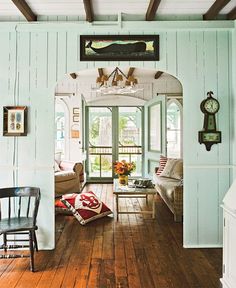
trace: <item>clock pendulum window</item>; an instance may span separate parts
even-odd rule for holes
[[[207,98],[201,102],[200,107],[201,110],[204,114],[204,122],[202,131],[199,131],[198,134],[199,142],[200,144],[204,143],[207,151],[210,151],[213,144],[216,144],[221,143],[221,131],[217,131],[216,128],[216,122],[215,115],[219,110],[220,106],[218,101],[212,96],[213,92],[211,91],[207,93]]]

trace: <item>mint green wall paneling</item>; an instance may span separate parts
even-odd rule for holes
[[[37,165],[44,167],[44,166],[48,167],[53,165],[54,145],[54,98],[50,90],[43,88],[45,89],[36,90],[32,91],[34,96],[33,105],[36,108],[34,112],[35,122],[34,132],[35,136],[35,142],[33,143],[35,146],[35,161]],[[45,135],[49,140],[45,142]]]
[[[228,185],[228,178],[225,170],[219,173],[207,172],[219,169],[213,165],[221,164],[221,159],[227,160],[224,155],[220,156],[220,152],[228,154],[229,144],[225,143],[224,151],[215,144],[216,151],[207,152],[197,142],[198,125],[202,126],[202,112],[195,108],[205,96],[209,86],[224,90],[225,85],[223,72],[227,67],[231,78],[230,64],[225,61],[223,71],[219,72],[220,66],[227,54],[226,43],[220,39],[226,39],[227,31],[208,28],[207,32],[202,27],[220,25],[216,23],[189,23],[192,27],[196,25],[198,30],[184,27],[185,31],[175,27],[170,23],[138,23],[122,23],[124,30],[118,26],[105,28],[86,24],[63,24],[58,25],[37,23],[25,25],[17,24],[17,33],[29,31],[30,43],[30,66],[24,71],[30,71],[30,95],[24,96],[26,76],[21,74],[23,70],[15,65],[16,33],[13,27],[5,25],[6,35],[10,35],[9,45],[9,50],[5,45],[2,54],[2,58],[7,59],[0,63],[0,82],[7,82],[7,104],[15,104],[17,97],[29,97],[31,106],[30,127],[30,133],[25,139],[34,145],[35,155],[31,160],[35,177],[35,183],[42,185],[44,197],[42,203],[42,211],[40,215],[44,223],[45,207],[49,210],[53,207],[53,170],[51,174],[54,147],[53,138],[53,113],[54,105],[53,100],[50,96],[57,78],[61,79],[68,68],[72,63],[73,59],[69,60],[68,49],[71,41],[76,41],[64,36],[72,31],[88,34],[96,34],[117,33],[124,34],[126,30],[131,34],[143,31],[148,34],[156,33],[160,35],[161,52],[160,60],[155,63],[156,69],[165,71],[176,65],[177,76],[184,86],[184,135],[185,143],[184,152],[185,168],[184,192],[185,198],[184,241],[185,245],[194,245],[198,246],[216,245],[219,241],[220,230],[218,229],[220,222],[218,207],[219,199],[223,197],[224,191]],[[200,169],[204,169],[206,175],[209,174],[207,181],[217,183],[217,202],[208,195],[209,208],[215,216],[211,224],[210,218],[207,224],[215,229],[208,228],[200,213],[204,214],[206,209],[204,205],[205,197],[205,187],[198,187],[199,183],[206,180]],[[10,156],[11,160],[5,159],[9,165],[8,169],[17,163],[14,155],[21,153],[26,157],[26,152],[20,151],[21,139],[14,140],[0,136],[1,151]],[[174,37],[171,33],[176,33],[176,64],[173,62],[174,58],[167,50]],[[98,63],[92,62],[81,62],[76,58],[78,67],[89,68],[97,67]],[[225,104],[223,112],[219,117],[221,123],[226,118],[225,128],[227,124],[228,111]],[[26,178],[27,172],[19,166],[18,182]],[[51,242],[54,237],[53,231],[47,230],[46,238]],[[105,62],[106,66],[113,65],[122,66],[122,62]],[[18,59],[20,66],[27,54],[26,50],[23,59],[18,50]],[[11,169],[10,176],[12,183],[15,183],[16,175]],[[19,91],[14,89],[18,73],[19,75]],[[43,33],[48,30],[46,37],[41,37],[37,34]],[[186,23],[177,23],[176,27],[183,27]],[[54,215],[49,215],[50,220],[53,224]],[[145,63],[137,62],[138,67],[142,67]],[[47,71],[47,77],[38,75]],[[37,45],[39,38],[45,43]],[[5,175],[2,167],[0,163],[1,175]],[[5,75],[1,71],[7,71],[9,78]],[[216,230],[215,217],[219,223]],[[235,96],[236,87],[234,82],[233,87]],[[42,247],[47,247],[47,243],[43,242]],[[204,36],[204,45],[200,44]],[[24,40],[21,34],[19,42]],[[0,104],[4,100],[0,96]],[[3,185],[8,182],[4,178]],[[226,25],[222,21],[220,26]],[[11,28],[10,34],[6,30]],[[225,50],[220,52],[219,47]],[[40,232],[40,237],[45,237]],[[22,41],[22,49],[25,49]],[[231,53],[228,57],[231,61]],[[45,62],[40,65],[39,61]],[[42,47],[44,51],[39,51]],[[41,171],[45,171],[44,175]]]
[[[1,54],[6,58],[7,62],[3,61],[3,68],[0,78],[3,80],[0,82],[7,83],[4,90],[6,94],[0,96],[0,103],[4,106],[12,106],[16,105],[16,95],[17,91],[16,90],[17,78],[16,67],[17,69],[16,54],[17,47],[16,38],[16,32],[10,32],[6,34],[6,46],[1,40],[1,46],[6,47],[1,50]],[[3,170],[12,168],[12,166],[16,164],[16,146],[17,148],[16,140],[12,137],[3,137],[1,133],[0,139],[2,137],[1,151],[5,151],[1,155],[3,167],[2,168]],[[15,185],[16,181],[16,170],[12,169],[14,170],[10,170],[10,177],[6,177],[6,180],[11,181],[11,185]],[[0,179],[3,180],[5,184],[5,178]],[[1,107],[1,109],[1,115],[3,112]]]
[[[192,116],[192,120],[190,123],[190,127],[194,134],[192,135],[193,139],[193,143],[191,143],[194,152],[196,153],[192,153],[191,149],[187,149],[188,156],[187,156],[189,163],[196,163],[201,164],[201,160],[199,158],[199,154],[203,147],[199,144],[198,139],[198,131],[202,130],[203,126],[203,114],[200,109],[200,104],[204,97],[205,84],[204,79],[204,46],[204,33],[199,31],[191,32],[190,38],[191,46],[191,56],[192,60],[191,62],[192,72],[194,76],[191,82],[192,88],[191,86],[191,91],[192,97],[189,97],[188,102],[185,106],[190,107],[196,111],[195,115]]]
[[[204,64],[205,86],[205,97],[207,96],[206,93],[209,91],[213,91],[213,93],[217,95],[217,75],[218,77],[217,64],[218,61],[217,56],[217,45],[218,47],[217,38],[217,32],[215,31],[205,31],[204,34],[204,44],[203,42],[204,48],[204,59],[203,59],[205,66]]]
[[[38,54],[37,56],[38,51],[37,47],[38,39],[38,33],[33,32],[31,33],[30,34],[30,72],[31,70],[30,76],[30,80],[29,78],[30,84],[30,86],[31,94],[33,90],[38,87],[37,81],[38,69]]]
[[[191,112],[197,109],[194,104],[196,91],[193,85],[196,85],[195,76],[195,49],[191,46],[190,37],[190,32],[177,32],[177,56],[178,60],[177,67],[177,75],[179,79],[183,86],[183,119],[187,119],[191,113],[191,121],[183,121],[183,150],[185,165],[186,165],[192,162],[191,159],[195,153],[192,153],[192,151],[196,151],[197,146],[196,141],[196,120],[197,114]],[[191,147],[191,149],[188,148]]]
[[[177,53],[176,49],[177,33],[176,31],[168,31],[168,32],[166,35],[166,68],[168,72],[169,73],[173,75],[177,75],[177,57],[176,53]]]
[[[30,82],[29,80],[31,75],[30,74],[30,39],[30,33],[28,32],[23,32],[18,35],[18,43],[17,47],[19,56],[18,59],[17,63],[19,74],[18,72],[18,77],[17,81],[19,82],[19,85],[17,85],[18,103],[16,104],[23,105],[29,105],[30,103]]]
[[[56,50],[57,56],[57,80],[61,80],[63,78],[67,71],[67,33],[69,32],[61,31],[57,33],[57,46]]]
[[[155,64],[156,69],[164,72],[167,72],[167,62],[166,58],[167,58],[166,52],[167,32],[162,32],[164,31],[158,32],[160,31],[155,31],[155,34],[159,35],[160,51],[160,60],[155,62],[156,66]]]
[[[37,36],[37,87],[47,87],[47,75],[48,69],[47,56],[48,56],[47,52],[48,46],[48,42],[47,33],[45,32],[39,32]]]
[[[219,226],[218,219],[219,206],[218,203],[218,195],[219,191],[218,182],[219,181],[218,176],[218,169],[199,168],[195,170],[195,176],[198,180],[198,194],[199,198],[198,217],[198,234],[199,244],[204,245],[209,243],[217,245],[218,238],[217,238]],[[211,179],[211,181],[208,180]]]
[[[48,42],[47,54],[46,58],[47,62],[47,76],[48,74],[47,81],[47,88],[49,88],[53,90],[52,92],[54,93],[54,89],[57,81],[57,53],[58,55],[57,46],[57,36],[58,38],[57,32],[47,32],[47,44]]]
[[[184,90],[183,97],[184,119],[188,119],[190,112],[191,114],[191,121],[184,121],[184,155],[185,165],[190,165],[194,163],[198,162],[198,155],[200,155],[196,152],[200,149],[198,141],[198,131],[202,129],[202,114],[200,110],[201,93],[203,86],[204,81],[202,70],[202,59],[203,53],[202,49],[203,37],[203,33],[198,31],[194,31],[190,33],[185,41],[188,41],[188,52],[182,52],[186,55],[184,60],[186,64],[185,64],[188,70],[187,79],[187,83],[183,85]],[[192,147],[190,149],[186,147]],[[196,113],[191,113],[194,111]],[[179,48],[182,50],[183,48]]]
[[[67,21],[67,16],[61,15],[59,16],[57,16],[57,20],[60,21],[64,21],[62,22]]]
[[[205,64],[204,36],[204,32],[195,32],[190,34],[195,35],[195,37],[192,37],[194,47],[194,51],[196,59],[195,70],[196,76],[194,82],[193,92],[195,96],[193,100],[194,102],[192,105],[196,110],[195,128],[195,136],[194,140],[195,148],[196,153],[189,153],[189,159],[190,163],[196,163],[202,165],[201,153],[203,152],[205,158],[206,156],[205,150],[205,145],[198,142],[198,132],[202,130],[203,126],[204,116],[200,109],[200,104],[205,98],[205,80],[204,76]]]
[[[47,16],[47,21],[58,21],[58,16],[54,15],[50,15],[52,16]]]
[[[9,67],[10,63],[9,63],[10,43],[10,31],[9,33],[5,33],[1,32],[0,34],[1,44],[0,63],[1,63],[0,68],[0,93],[1,97],[0,98],[1,104],[5,104],[3,103],[8,99],[8,95],[9,91],[8,92],[9,87],[9,83],[8,80],[11,76],[9,73]],[[3,128],[1,127],[0,127],[1,130]]]
[[[234,123],[235,115],[234,116],[235,107],[234,94],[236,96],[236,92],[234,89],[236,86],[236,77],[233,77],[234,72],[236,68],[235,66],[236,66],[235,56],[232,52],[232,51],[236,51],[236,46],[234,47],[233,48],[234,42],[234,32],[232,31],[233,32],[229,32],[229,96],[230,116],[230,128],[229,126],[230,132],[230,159],[229,161],[231,165],[233,165],[235,156],[235,144],[232,136],[232,132],[235,128],[236,127]],[[230,174],[231,179],[234,179],[234,169],[231,169],[231,176]],[[235,87],[233,87],[234,85],[235,83]],[[235,31],[236,33],[236,28]]]
[[[9,66],[9,45],[10,47],[9,33],[0,32],[1,45],[0,62],[0,108],[0,119],[3,119],[3,110],[2,106],[9,105],[7,104],[11,102],[10,101],[8,93],[8,84],[9,86],[8,78],[10,77],[8,68]],[[8,138],[4,137],[2,137],[3,129],[3,125],[0,125],[0,151],[5,151],[5,153],[1,153],[0,162],[0,179],[5,179],[3,174],[4,169],[3,165],[11,164],[12,159],[12,155],[9,154],[9,152],[13,152],[15,150],[9,150],[9,143]]]
[[[203,41],[204,53],[203,57],[204,65],[204,81],[205,91],[203,97],[201,101],[207,97],[206,93],[212,90],[217,98],[217,63],[218,59],[217,58],[217,33],[214,31],[205,31]],[[218,145],[213,145],[210,152],[206,151],[205,145],[199,145],[199,162],[202,164],[218,164]],[[200,111],[202,119],[201,128],[203,124],[203,113]]]
[[[184,236],[183,234],[184,239],[183,243],[185,248],[186,247],[197,246],[198,244],[198,233],[199,229],[198,224],[199,202],[198,189],[198,180],[196,176],[196,170],[192,168],[193,169],[189,168],[187,170],[184,166]]]
[[[28,133],[26,137],[17,137],[17,149],[18,153],[16,154],[17,160],[17,166],[23,167],[23,168],[28,169],[33,166],[32,160],[34,157],[35,152],[33,143],[35,142],[34,128],[34,109],[32,103],[30,87],[30,81],[31,74],[30,67],[30,50],[31,40],[29,32],[23,32],[18,34],[18,39],[17,52],[19,56],[17,63],[18,74],[17,85],[17,105],[26,105],[28,108]],[[22,151],[27,151],[27,158],[25,155]],[[24,185],[28,185],[26,181]],[[19,182],[19,176],[18,179]],[[19,185],[19,183],[16,184]]]
[[[14,91],[15,77],[15,63],[16,65],[15,58],[16,60],[15,54],[16,44],[15,39],[15,34],[11,32],[5,33],[0,33],[1,44],[0,63],[0,119],[3,119],[3,106],[15,105],[15,101],[13,95]],[[3,125],[0,125],[0,149],[1,153],[0,162],[0,177],[2,185],[13,185],[15,177],[15,170],[12,170],[12,166],[15,161],[15,153],[14,155],[15,147],[15,143],[13,138],[7,137],[3,137]]]
[[[229,148],[230,140],[230,115],[229,113],[230,109],[230,105],[229,98],[230,94],[229,84],[230,86],[229,77],[229,32],[218,31],[217,34],[217,81],[218,79],[217,86],[217,90],[215,95],[218,99],[220,103],[220,111],[216,114],[217,130],[222,130],[222,143],[217,145],[218,147],[218,163],[222,165],[223,164],[228,164],[230,160],[230,152]]]
[[[218,180],[219,178],[218,185],[218,221],[219,225],[218,242],[221,243],[223,242],[222,237],[223,239],[223,209],[219,206],[223,203],[222,201],[225,195],[228,190],[231,183],[230,178],[231,169],[227,168],[221,168],[223,169],[218,169]]]
[[[9,35],[9,50],[6,57],[9,57],[9,64],[7,68],[5,69],[8,69],[8,80],[7,78],[8,84],[8,95],[9,95],[11,99],[9,103],[8,101],[8,105],[15,105],[16,103],[16,84],[15,86],[17,79],[17,70],[16,72],[17,64],[16,53],[17,45],[16,40],[17,34],[14,32],[10,32]]]
[[[34,120],[32,120],[32,130],[34,130],[35,139],[33,144],[35,148],[35,152],[34,159],[36,165],[49,167],[53,163],[52,158],[54,154],[54,143],[53,139],[54,135],[54,98],[52,92],[54,87],[47,88],[48,84],[48,61],[47,63],[48,55],[48,36],[46,32],[41,32],[37,33],[32,33],[31,40],[31,48],[36,52],[32,57],[32,66],[36,72],[34,80],[36,84],[32,86],[31,90],[32,112]],[[50,140],[48,144],[45,140],[45,133]],[[53,83],[53,87],[54,85],[57,83]],[[47,124],[45,127],[45,122]]]
[[[68,32],[67,35],[67,73],[76,72],[77,66],[77,53],[78,49],[77,44],[77,33],[75,32]]]
[[[232,116],[233,130],[234,131],[232,139],[231,139],[233,143],[232,142],[233,148],[232,147],[233,153],[233,157],[232,161],[233,165],[236,165],[236,114],[235,116],[236,108],[236,67],[236,52],[235,54],[236,48],[236,19],[234,22],[235,27],[233,31],[232,32],[232,52],[233,50],[232,57],[232,96],[231,94],[233,105],[233,112],[234,112]],[[232,178],[234,179],[236,176],[236,167],[234,167],[233,175]]]
[[[48,46],[48,38],[46,32],[39,32],[37,38],[37,76],[37,88],[33,91],[32,96],[32,101],[35,108],[35,132],[36,136],[35,141],[36,148],[35,155],[36,159],[36,163],[41,166],[49,166],[51,163],[51,158],[54,153],[54,144],[52,140],[50,143],[45,144],[45,123],[47,123],[47,131],[49,139],[53,139],[54,123],[54,113],[52,113],[51,108],[53,107],[54,99],[49,93],[50,90],[46,88],[48,83],[47,80],[48,62],[47,64]],[[44,119],[44,121],[41,120]]]
[[[192,69],[190,68],[192,68],[189,63],[190,60],[191,62],[190,55],[190,32],[184,31],[178,31],[177,34],[177,46],[176,44],[178,62],[177,65],[177,77],[183,78],[183,74],[186,78],[186,81],[185,86],[187,89],[190,84],[188,80],[189,80],[189,73],[191,73]],[[188,58],[188,62],[187,60]]]

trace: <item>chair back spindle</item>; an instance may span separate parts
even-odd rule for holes
[[[21,215],[21,202],[22,198],[20,197],[19,196],[18,209],[18,219]]]

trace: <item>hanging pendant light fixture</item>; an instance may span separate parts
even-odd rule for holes
[[[134,87],[138,84],[138,82],[137,78],[136,78],[132,75],[125,75],[125,74],[120,68],[116,67],[108,76],[104,74],[103,75],[99,75],[96,80],[97,86],[94,90],[99,93],[107,95],[114,94],[128,94],[143,90],[143,88]]]

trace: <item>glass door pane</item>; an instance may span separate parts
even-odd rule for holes
[[[119,123],[118,128],[119,132],[118,157],[119,161],[124,160],[128,162],[134,162],[136,165],[136,169],[131,176],[142,176],[142,108],[138,107],[119,107]]]
[[[108,177],[112,177],[112,109],[109,107],[89,107],[89,132],[88,136],[89,140],[88,151],[88,172],[90,178],[98,177],[102,177],[106,178]]]
[[[180,109],[178,106],[175,102],[171,102],[167,107],[167,153],[168,157],[175,158],[180,158],[181,156],[181,114]]]

